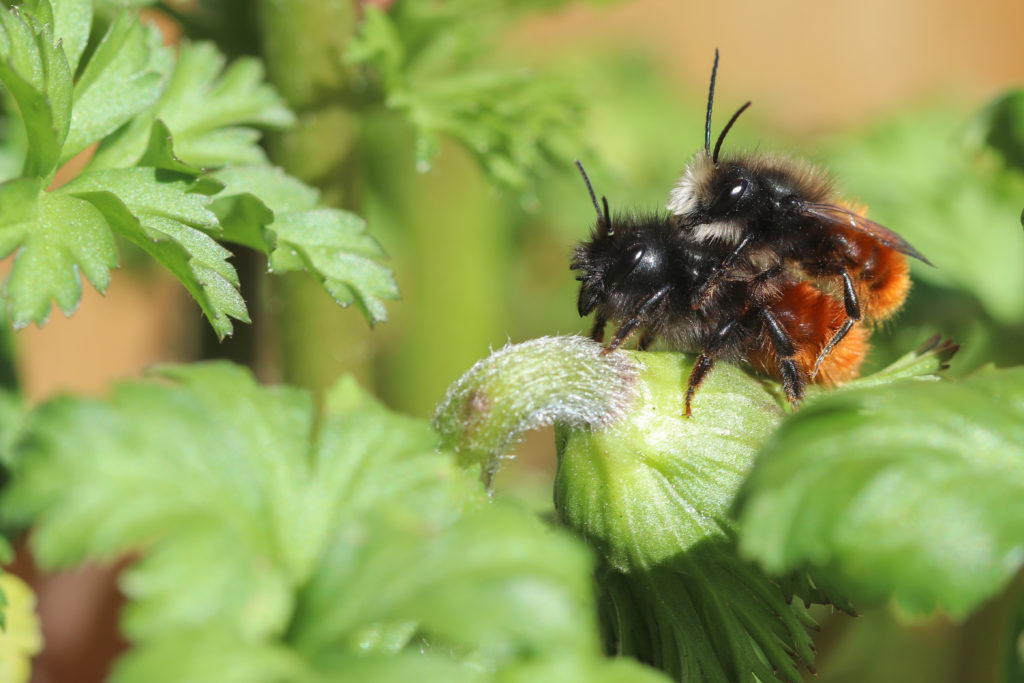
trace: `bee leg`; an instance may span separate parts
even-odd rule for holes
[[[857,321],[862,319],[859,302],[852,280],[845,268],[842,272],[844,295],[844,303],[847,319],[828,342],[817,357],[810,376],[812,381],[817,374],[823,361],[842,340]]]
[[[778,358],[778,367],[784,390],[787,398],[793,405],[797,405],[804,396],[806,381],[800,372],[794,360],[796,353],[792,338],[774,315],[768,309],[761,309],[759,313]]]
[[[701,353],[697,359],[690,374],[686,390],[685,399],[685,416],[688,418],[692,417],[691,402],[696,391],[714,365],[714,360],[711,356]]]
[[[637,330],[645,319],[650,310],[667,295],[672,286],[665,286],[650,296],[641,303],[630,317],[624,320],[607,346],[601,353],[605,355],[614,351],[624,344]]]
[[[591,330],[590,336],[592,340],[599,343],[603,342],[605,329],[607,321],[604,315],[598,313],[595,318],[594,324]]]
[[[752,235],[745,235],[733,250],[716,268],[714,272],[704,283],[691,300],[691,310],[698,310],[706,304],[727,273],[736,262],[739,256],[752,239]]]
[[[768,268],[759,274],[749,279],[750,284],[755,285],[761,285],[771,280],[783,272],[784,266],[780,263]]]
[[[734,319],[727,322],[714,332],[713,337],[701,352],[696,361],[689,377],[685,397],[685,417],[692,417],[691,403],[696,391],[714,365],[714,358],[731,336],[739,321]]]

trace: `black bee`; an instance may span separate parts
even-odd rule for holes
[[[846,320],[823,347],[810,374],[814,375],[827,356],[859,320],[876,321],[889,317],[902,306],[910,287],[908,256],[930,263],[898,234],[864,217],[863,211],[840,200],[827,173],[805,162],[778,156],[752,154],[720,157],[724,137],[750,103],[745,103],[730,119],[711,150],[711,119],[719,54],[716,49],[708,98],[704,147],[687,166],[669,198],[668,209],[679,221],[680,228],[698,243],[727,251],[718,266],[709,268],[706,279],[695,286],[693,308],[704,306],[717,288],[743,260],[766,269],[782,265],[805,279],[842,292]]]
[[[577,162],[598,216],[589,241],[577,245],[571,265],[581,283],[578,304],[580,316],[596,313],[591,338],[602,342],[608,321],[620,323],[604,352],[614,351],[639,331],[641,335],[639,346],[642,350],[658,337],[671,349],[700,352],[686,386],[685,413],[690,417],[692,397],[717,360],[748,361],[779,376],[788,399],[795,404],[802,399],[811,366],[821,347],[843,324],[842,308],[836,300],[788,274],[780,264],[763,269],[741,251],[736,254],[731,244],[699,239],[692,231],[681,229],[675,216],[654,212],[612,217],[605,197],[600,205],[582,165]],[[854,355],[858,365],[866,347],[861,329],[842,344],[842,356]],[[698,298],[702,285],[717,277],[713,291]],[[815,316],[810,326],[796,313],[813,310]],[[727,259],[730,265],[725,275],[718,275]]]

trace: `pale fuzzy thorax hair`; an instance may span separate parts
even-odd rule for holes
[[[671,191],[667,207],[669,211],[675,215],[684,217],[696,210],[700,199],[709,195],[715,166],[706,150],[700,150],[685,168],[682,175],[676,185]]]
[[[701,149],[687,166],[675,187],[671,192],[667,208],[685,222],[698,211],[701,205],[710,199],[712,182],[716,166],[707,152]],[[715,240],[734,245],[742,238],[743,227],[740,223],[723,220],[692,225],[689,229],[696,240],[703,242]]]
[[[794,179],[794,185],[800,188],[803,198],[812,202],[823,202],[834,201],[834,190],[832,180],[824,170],[804,160],[773,154],[745,154],[721,158],[717,166],[705,150],[700,150],[686,167],[675,187],[671,190],[667,207],[670,212],[684,219],[695,214],[702,205],[711,201],[712,185],[716,168],[731,164],[745,165],[756,175],[768,173],[777,173],[789,176]],[[738,226],[725,223],[712,231],[723,238],[739,230]],[[698,231],[702,226],[694,226]]]

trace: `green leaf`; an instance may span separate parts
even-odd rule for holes
[[[343,306],[355,304],[371,324],[388,320],[383,300],[399,298],[392,270],[382,263],[386,257],[380,246],[367,232],[365,221],[350,212],[319,206],[317,192],[275,168],[263,166],[229,167],[212,175],[225,186],[213,207],[224,225],[226,239],[260,249],[268,254],[269,267],[273,272],[306,271],[316,278],[337,303]]]
[[[164,88],[167,74],[170,70],[172,57],[170,50],[162,46],[159,30],[153,25],[141,23],[134,13],[125,10],[117,17],[88,61],[74,88],[74,100],[70,129],[62,156],[62,162],[69,159],[89,145],[107,136],[140,112],[154,104]]]
[[[343,679],[371,683],[387,683],[410,680],[428,683],[533,683],[537,681],[557,681],[564,683],[667,683],[670,679],[658,672],[626,658],[578,658],[562,656],[532,657],[503,668],[495,672],[483,670],[477,663],[454,660],[428,651],[424,653],[405,652],[393,657],[337,655],[324,668],[326,681],[333,681]]]
[[[603,670],[591,601],[590,558],[584,547],[569,536],[546,527],[524,510],[492,502],[437,447],[437,436],[426,423],[390,413],[348,380],[331,393],[328,412],[317,417],[310,393],[285,387],[261,388],[245,370],[223,363],[163,368],[158,381],[119,385],[108,401],[57,399],[40,407],[20,444],[13,483],[0,500],[5,519],[34,520],[33,551],[44,567],[70,566],[132,553],[138,557],[120,581],[129,602],[124,611],[125,632],[135,645],[115,674],[115,680],[183,680],[195,677],[222,680],[394,680],[384,675],[423,666],[427,672],[512,673],[523,663],[566,659],[563,669]],[[233,658],[242,657],[243,669],[229,670]],[[377,668],[380,678],[357,675]]]
[[[939,335],[934,335],[913,351],[905,354],[889,365],[871,374],[848,381],[836,388],[813,383],[807,387],[805,403],[810,403],[822,396],[826,396],[839,391],[880,386],[906,379],[937,380],[949,367],[949,361],[960,352],[960,346],[947,339],[945,340]],[[773,390],[781,404],[786,400],[781,385],[773,384]]]
[[[138,162],[138,166],[149,167],[169,171],[197,178],[202,174],[201,169],[186,164],[179,159],[174,151],[173,139],[171,133],[164,122],[156,118],[153,122],[148,143],[144,152]],[[217,191],[223,188],[217,184]]]
[[[0,185],[0,250],[4,257],[20,247],[7,282],[8,306],[12,324],[19,328],[31,322],[42,324],[48,317],[53,299],[67,316],[76,309],[81,294],[81,273],[102,293],[109,283],[109,270],[117,265],[117,255],[114,241],[103,215],[87,201],[68,195],[42,192],[40,180],[36,178],[23,178]]]
[[[51,26],[43,25],[30,14],[21,12],[17,7],[7,10],[0,9],[0,79],[17,102],[27,132],[29,147],[23,171],[24,175],[49,180],[55,171],[70,123],[72,96],[72,73],[62,47],[55,44]],[[38,6],[49,8],[45,1]]]
[[[143,249],[168,268],[183,283],[200,305],[217,334],[222,337],[232,332],[231,317],[248,323],[248,314],[238,289],[239,283],[237,273],[227,260],[232,255],[207,233],[219,233],[217,218],[207,207],[210,198],[188,190],[193,188],[193,178],[153,168],[94,170],[83,174],[58,190],[87,201],[103,216],[111,228]]]
[[[70,73],[75,73],[80,58],[86,47],[92,22],[92,0],[57,0],[53,5],[47,0],[26,0],[18,5],[19,10],[31,13],[39,23],[51,25],[54,37],[59,40],[68,62]]]
[[[355,549],[334,541],[302,595],[299,609],[305,618],[291,631],[294,644],[314,663],[329,659],[342,642],[372,652],[404,647],[404,641],[418,632],[427,642],[450,646],[470,644],[481,649],[481,655],[500,664],[515,660],[518,651],[553,652],[584,657],[598,652],[593,612],[588,604],[590,556],[568,535],[553,534],[537,520],[515,508],[490,505],[466,515],[446,529],[423,529],[413,536],[402,528],[423,527],[411,519],[364,527],[367,540]],[[368,626],[411,622],[418,625],[393,643],[373,635],[380,629],[368,631]],[[336,531],[348,537],[354,529],[342,525]]]
[[[671,679],[658,671],[642,665],[626,657],[605,659],[601,661],[563,658],[550,658],[546,660],[526,662],[499,676],[497,680],[503,683],[529,683],[535,681],[558,681],[568,683],[618,683],[624,681],[632,683],[666,683]]]
[[[177,683],[181,681],[217,681],[221,683],[275,683],[308,681],[312,683],[316,679],[306,665],[283,645],[254,642],[216,628],[198,627],[150,645],[129,650],[119,662],[111,679],[113,683],[135,683],[142,680],[151,683]]]
[[[415,158],[417,168],[426,172],[440,149],[439,135],[449,135],[460,141],[480,162],[494,182],[519,190],[526,188],[542,165],[551,162],[568,165],[584,143],[579,136],[580,97],[569,83],[519,70],[481,69],[474,66],[492,45],[486,38],[509,18],[510,8],[498,3],[491,7],[415,6],[411,3],[385,11],[368,5],[360,30],[350,44],[346,57],[349,63],[372,70],[380,85],[384,105],[405,115],[416,133]]]
[[[984,145],[993,149],[1001,156],[1006,164],[1020,171],[1024,171],[1024,89],[1013,89],[1002,93],[987,104],[976,114],[968,129],[967,138],[976,146]]]
[[[783,425],[763,451],[745,489],[740,510],[741,549],[774,573],[804,566],[815,567],[854,599],[892,598],[906,611],[920,615],[939,609],[961,618],[1004,587],[1024,561],[1024,369],[984,371],[958,383],[921,379],[878,388],[842,391],[806,407]]]
[[[277,128],[290,125],[295,119],[271,87],[263,83],[263,70],[260,61],[248,58],[237,59],[225,68],[225,58],[209,42],[182,45],[168,82],[157,104],[130,124],[104,140],[90,164],[91,169],[134,165],[144,151],[153,120],[159,117],[173,133],[178,157],[191,166],[210,168],[230,164],[265,163],[265,155],[257,143],[259,135],[256,131],[240,124]]]
[[[311,273],[338,304],[346,306],[354,303],[371,324],[387,321],[387,311],[382,300],[398,298],[398,290],[391,269],[379,262],[386,257],[378,243],[367,234],[365,221],[354,214],[330,208],[321,208],[300,212],[286,213],[277,217],[273,223],[278,247],[270,256],[270,269],[275,272],[306,271]]]

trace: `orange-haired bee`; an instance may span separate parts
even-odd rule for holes
[[[695,290],[691,305],[696,310],[707,304],[717,290],[744,261],[767,269],[781,265],[812,282],[841,289],[846,319],[820,351],[810,376],[822,370],[821,364],[859,320],[879,321],[891,316],[903,303],[911,286],[906,255],[931,263],[899,235],[863,216],[861,212],[840,201],[826,173],[802,161],[767,155],[720,156],[726,134],[750,102],[743,105],[728,122],[711,149],[711,118],[718,61],[717,49],[708,97],[704,147],[688,165],[669,198],[668,209],[679,221],[680,228],[698,243],[727,249],[723,260]]]
[[[605,352],[612,352],[640,331],[640,348],[645,348],[657,337],[673,349],[696,351],[700,354],[688,379],[685,401],[685,415],[691,416],[691,403],[696,390],[718,359],[747,360],[779,377],[787,397],[795,405],[802,397],[823,346],[836,337],[847,320],[839,301],[789,274],[779,263],[763,269],[743,251],[713,240],[699,239],[692,231],[680,230],[675,216],[655,212],[612,217],[605,197],[600,206],[583,167],[578,163],[598,217],[590,239],[577,246],[571,266],[581,284],[578,303],[580,316],[597,313],[591,337],[603,342],[605,325],[612,319],[620,323]],[[820,381],[838,381],[855,375],[867,348],[867,330],[855,324],[833,346],[821,366]],[[700,288],[712,278],[717,278],[716,286],[700,297]],[[729,269],[721,268],[728,258]]]

